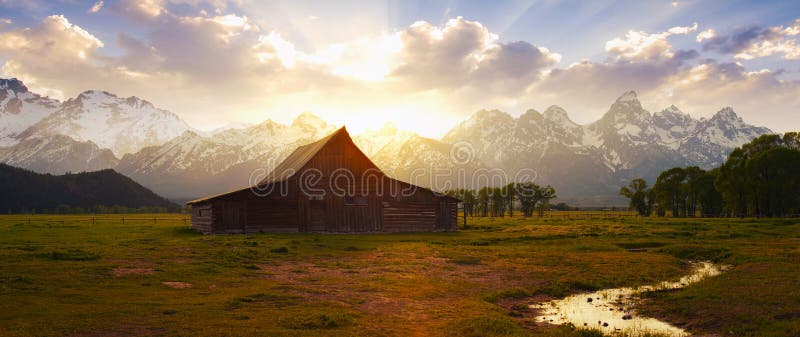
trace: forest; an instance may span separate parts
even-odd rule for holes
[[[551,186],[541,186],[532,182],[510,183],[501,187],[484,187],[478,190],[466,189],[457,189],[445,193],[462,200],[464,214],[468,216],[491,217],[502,217],[506,214],[513,218],[515,209],[519,209],[524,217],[530,217],[536,212],[540,217],[551,208],[550,201],[557,197],[555,189]],[[556,208],[563,209],[569,208],[564,204],[559,204]]]
[[[777,134],[761,136],[742,146],[733,150],[726,161],[719,167],[709,170],[704,170],[696,166],[671,168],[661,173],[652,187],[643,179],[635,179],[620,189],[620,194],[630,199],[630,208],[645,216],[651,215],[679,217],[779,217],[798,216],[800,212],[800,132],[789,132],[782,136]]]

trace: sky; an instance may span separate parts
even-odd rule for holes
[[[66,100],[86,90],[102,89],[124,97],[136,95],[177,114],[194,127],[207,130],[230,124],[257,123],[269,119],[288,124],[301,112],[311,112],[355,132],[379,128],[386,122],[431,137],[438,137],[479,109],[499,109],[518,116],[531,108],[541,112],[553,105],[562,106],[576,123],[587,124],[601,117],[620,94],[635,89],[644,107],[654,113],[673,104],[695,118],[708,117],[729,105],[748,123],[765,126],[779,132],[800,129],[800,1],[572,1],[550,0],[504,1],[320,1],[175,0],[33,1],[0,0],[0,76],[20,78],[32,91]]]

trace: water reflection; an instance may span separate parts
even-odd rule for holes
[[[637,299],[634,295],[652,291],[682,288],[705,278],[718,275],[726,268],[707,262],[700,262],[694,264],[692,273],[674,282],[665,281],[658,284],[631,288],[622,288],[606,289],[591,293],[574,295],[558,300],[534,305],[530,307],[541,310],[537,320],[554,324],[572,323],[574,326],[598,329],[607,334],[619,333],[623,332],[630,336],[638,336],[648,332],[678,337],[683,336],[689,336],[687,332],[679,328],[653,318],[638,316],[633,309]]]

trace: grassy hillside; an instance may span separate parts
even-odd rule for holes
[[[286,234],[204,236],[188,230],[179,214],[171,220],[133,220],[105,219],[96,223],[76,222],[80,217],[36,217],[0,216],[0,336],[55,335],[92,336],[185,335],[236,336],[363,335],[388,336],[595,336],[587,332],[536,323],[526,305],[590,289],[645,284],[678,277],[688,271],[690,260],[711,260],[734,266],[732,270],[684,289],[650,295],[640,311],[681,325],[693,333],[726,336],[797,336],[800,326],[800,220],[670,219],[560,219],[480,219],[458,233],[347,235]]]
[[[144,207],[178,207],[175,204],[161,197],[127,177],[110,169],[93,172],[87,172],[57,176],[37,173],[3,164],[0,164],[0,212],[4,213],[33,212],[54,212],[61,206],[77,207],[85,209],[101,205],[108,206],[120,206],[133,208]]]

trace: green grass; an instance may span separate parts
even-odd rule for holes
[[[797,336],[800,332],[800,220],[738,219],[556,218],[470,219],[469,228],[455,233],[369,234],[361,235],[277,234],[204,236],[187,229],[181,215],[158,215],[159,220],[128,214],[124,226],[119,215],[104,216],[93,224],[79,216],[32,216],[0,216],[0,336],[114,335],[295,336],[315,335],[336,336],[370,335],[381,336],[433,335],[486,336],[597,336],[597,332],[534,322],[535,311],[526,309],[530,303],[579,292],[610,287],[643,285],[676,278],[687,272],[690,260],[711,260],[733,266],[730,271],[680,290],[647,294],[639,312],[673,322],[680,322],[693,333],[726,336]]]

